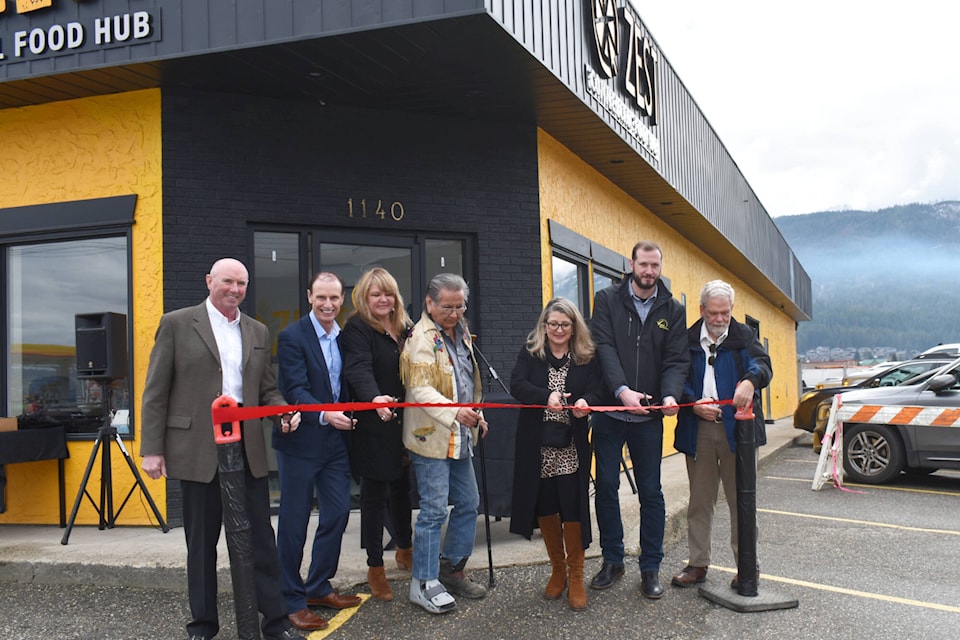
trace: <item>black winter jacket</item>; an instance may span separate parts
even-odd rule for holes
[[[606,388],[604,404],[608,406],[622,404],[614,395],[617,389],[623,386],[652,396],[651,404],[660,404],[664,397],[673,396],[679,403],[689,368],[689,352],[687,348],[685,309],[672,295],[662,280],[658,280],[657,297],[644,323],[640,322],[630,290],[632,274],[627,274],[620,284],[603,289],[596,294],[590,328],[597,347],[597,354]],[[609,414],[619,419],[630,421],[643,421],[650,418],[622,412]]]

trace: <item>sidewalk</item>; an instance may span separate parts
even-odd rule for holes
[[[119,525],[115,528],[101,531],[95,526],[74,526],[67,545],[60,544],[65,530],[56,526],[4,525],[0,527],[0,581],[66,584],[93,584],[186,590],[185,568],[186,554],[182,528],[175,528],[164,534],[159,529]],[[665,545],[686,534],[685,511],[689,496],[684,457],[677,453],[664,459],[662,465],[662,484],[667,510]],[[509,520],[490,520],[494,568],[547,562],[546,553],[538,536],[529,541],[508,532]],[[366,582],[366,556],[359,544],[359,511],[352,511],[343,542],[339,569],[335,582],[340,589],[348,590]],[[626,480],[622,478],[620,495],[627,553],[635,557],[639,550],[639,505]],[[760,466],[765,458],[791,443],[801,433],[793,428],[789,415],[767,426],[768,444],[759,449]],[[484,519],[481,515],[478,521],[475,551],[469,566],[474,572],[487,571],[487,548]],[[229,560],[225,540],[221,537],[218,562],[221,588],[230,589]],[[390,552],[386,563],[388,579],[409,579],[409,572],[398,572]],[[600,557],[599,537],[594,520],[594,542],[587,551],[587,558]],[[134,495],[127,509],[136,509],[138,497]],[[312,529],[308,534],[308,548],[313,535]],[[586,573],[595,570],[591,563]]]

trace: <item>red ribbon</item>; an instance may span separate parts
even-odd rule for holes
[[[409,407],[430,408],[459,408],[464,407],[474,409],[521,409],[525,408],[548,409],[546,405],[517,404],[507,403],[421,403],[399,402],[378,403],[372,402],[345,402],[341,403],[232,407],[212,407],[212,419],[214,424],[255,419],[305,411],[315,412],[338,411],[345,412],[370,411],[383,408],[405,408]],[[587,409],[592,412],[620,412],[630,410],[622,405],[616,406],[591,406]],[[700,404],[733,405],[732,400],[714,400],[676,405],[680,408]],[[644,409],[661,410],[668,407],[662,405],[644,405]],[[572,409],[574,405],[567,405],[565,408]]]

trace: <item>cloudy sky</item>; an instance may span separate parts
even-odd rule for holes
[[[960,10],[946,0],[915,0],[905,3],[886,0],[808,0],[802,3],[784,3],[767,0],[678,0],[674,2],[633,1],[633,6],[772,216],[845,209],[877,209],[899,204],[960,199],[960,56],[956,33]]]

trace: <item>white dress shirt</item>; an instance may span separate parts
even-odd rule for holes
[[[243,403],[242,352],[242,340],[240,326],[240,311],[232,322],[216,309],[208,297],[206,301],[206,307],[218,348],[220,359],[222,379],[222,393],[233,398],[239,403]]]

